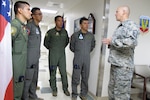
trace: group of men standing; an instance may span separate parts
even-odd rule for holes
[[[40,56],[41,35],[41,31],[39,25],[39,24],[42,19],[42,13],[38,7],[34,7],[30,12],[30,4],[24,1],[17,1],[14,6],[15,18],[11,23],[12,31],[11,30],[12,40],[12,45],[13,67],[14,89],[14,100],[43,100],[36,95],[36,91],[38,79],[39,60]],[[88,32],[88,19],[84,17],[80,19],[80,23],[81,29],[79,32],[73,34],[71,38],[71,40],[70,47],[71,51],[75,53],[75,56],[73,64],[72,88],[72,95],[73,99],[76,99],[78,94],[77,93],[77,85],[79,85],[80,78],[80,74],[82,76],[81,85],[82,83],[80,97],[82,100],[86,100],[86,96],[88,91],[88,81],[90,65],[90,53],[93,49],[95,46],[95,41],[94,36],[93,34]],[[44,41],[44,45],[49,51],[49,64],[50,80],[49,80],[52,91],[52,96],[57,96],[56,73],[57,67],[58,67],[61,75],[62,85],[63,90],[65,95],[70,96],[70,92],[68,90],[68,82],[66,68],[66,64],[65,49],[69,42],[69,39],[67,31],[62,27],[63,25],[63,17],[61,16],[56,16],[54,21],[55,21],[56,26],[53,28],[47,31]],[[26,21],[28,23],[25,25]]]
[[[79,85],[80,81],[80,74],[82,78],[81,83],[81,92],[80,97],[82,100],[86,100],[86,96],[88,91],[88,82],[90,66],[90,53],[93,49],[95,46],[95,41],[94,36],[93,34],[88,32],[88,19],[84,17],[80,19],[80,23],[81,29],[80,31],[73,34],[71,38],[70,44],[70,48],[72,52],[74,52],[73,70],[72,79],[72,100],[76,100],[77,98],[78,93],[77,92],[77,86]],[[46,34],[44,41],[44,45],[49,51],[49,61],[50,79],[50,85],[52,89],[52,96],[57,96],[56,76],[56,71],[58,66],[61,76],[62,83],[63,85],[63,89],[64,93],[68,96],[70,96],[70,92],[68,90],[68,84],[66,68],[65,48],[69,43],[69,39],[67,31],[63,28],[62,27],[63,23],[63,19],[62,16],[56,16],[55,19],[56,27],[52,29],[49,30]]]
[[[38,79],[38,74],[40,53],[41,37],[41,32],[39,24],[42,19],[42,13],[39,7],[34,7],[30,12],[30,6],[28,2],[22,1],[17,1],[14,6],[15,18],[11,23],[12,31],[11,33],[12,37],[12,46],[13,68],[14,90],[14,100],[43,100],[36,95],[36,91]],[[137,44],[137,37],[139,32],[136,24],[128,19],[130,11],[127,6],[122,6],[117,9],[116,14],[116,19],[121,22],[121,23],[116,30],[112,38],[103,39],[103,43],[109,45],[110,51],[109,61],[111,64],[111,74],[109,86],[109,100],[130,100],[130,94],[129,96],[130,91],[132,76],[134,67],[133,58],[134,53],[134,49]],[[82,100],[87,100],[86,96],[88,92],[88,82],[90,67],[90,52],[94,49],[95,45],[95,39],[93,34],[88,31],[88,19],[83,16],[80,20],[80,27],[81,27],[80,31],[76,32],[71,36],[70,43],[70,49],[74,54],[73,66],[72,81],[72,100],[77,100],[78,93],[77,88],[80,82],[80,75],[81,77],[81,90],[79,96]],[[47,31],[44,41],[44,45],[49,51],[49,64],[50,80],[49,80],[52,91],[52,96],[57,96],[56,71],[58,67],[61,75],[62,87],[65,95],[70,96],[70,92],[68,90],[68,82],[66,68],[66,64],[65,49],[69,42],[68,32],[63,28],[63,16],[56,16],[54,20],[56,25],[55,27]],[[27,22],[27,25],[24,24]]]
[[[36,91],[38,79],[38,74],[39,62],[40,55],[41,35],[41,31],[39,25],[39,24],[42,19],[42,13],[40,10],[40,8],[35,7],[30,11],[30,4],[24,1],[17,1],[14,6],[15,18],[11,23],[11,27],[12,43],[12,52],[13,70],[13,74],[14,96],[14,100],[44,100],[39,98],[38,98],[36,94]],[[26,21],[28,23],[25,25]]]

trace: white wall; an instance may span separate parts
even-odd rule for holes
[[[130,19],[134,21],[138,24],[139,24],[139,19],[140,15],[145,15],[150,17],[149,8],[150,10],[149,3],[150,5],[150,0],[110,0],[110,11],[109,18],[108,33],[108,37],[112,36],[113,33],[116,27],[118,26],[119,22],[116,22],[115,17],[115,12],[117,7],[123,5],[127,5],[131,8],[131,12]],[[150,33],[148,33],[146,34],[140,35],[138,41],[139,43],[135,51],[135,64],[150,64],[150,53],[149,55],[150,49]],[[108,64],[107,60],[109,51],[107,48],[106,56],[104,74],[103,81],[104,79],[103,83],[102,96],[106,96],[108,95],[107,92],[108,83],[110,70],[110,64]]]
[[[45,35],[48,30],[48,26],[42,25],[40,26],[42,34],[40,35],[42,35],[41,46],[41,52],[48,52],[48,50],[44,47],[43,42],[44,44],[44,39]]]
[[[104,4],[104,0],[84,0],[79,4],[75,6],[75,7],[71,9],[66,13],[65,12],[65,17],[67,21],[66,22],[66,28],[69,34],[70,37],[73,32],[74,32],[74,20],[80,18],[84,16],[87,17],[91,13],[93,13],[96,20],[96,32],[95,36],[96,42],[96,46],[94,50],[91,54],[91,66],[90,70],[89,85],[89,91],[95,95],[96,95],[97,84],[98,74],[99,65],[100,51],[101,40],[102,28],[102,20]],[[73,53],[68,49],[69,45],[66,49],[67,66],[67,69],[68,73],[72,74],[73,60]]]

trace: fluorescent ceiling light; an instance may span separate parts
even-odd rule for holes
[[[54,10],[42,9],[40,10],[44,13],[48,13],[55,14],[58,12]]]

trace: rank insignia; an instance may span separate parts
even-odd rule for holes
[[[147,16],[140,16],[140,31],[143,33],[147,33],[149,30],[149,22],[150,18]]]
[[[59,32],[56,32],[56,36],[59,36]]]

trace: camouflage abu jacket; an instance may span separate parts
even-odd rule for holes
[[[122,22],[115,31],[112,37],[112,40],[110,46],[110,52],[108,60],[108,62],[112,64],[113,65],[119,66],[122,67],[128,67],[133,68],[134,66],[134,50],[136,45],[137,47],[137,38],[139,34],[139,28],[137,24],[130,20],[125,20],[127,21]]]

